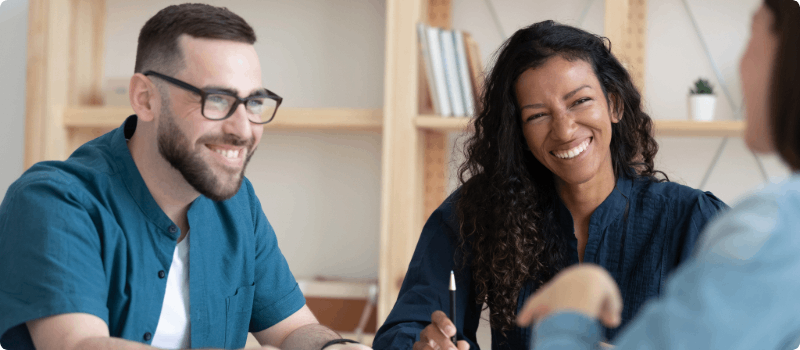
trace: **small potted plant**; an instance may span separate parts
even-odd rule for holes
[[[716,99],[712,86],[707,79],[700,78],[694,83],[694,87],[690,89],[688,104],[689,108],[689,118],[696,121],[710,121],[713,119]]]

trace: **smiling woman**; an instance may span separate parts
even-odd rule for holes
[[[800,90],[795,87],[800,77],[800,6],[792,0],[765,0],[753,16],[750,41],[740,63],[743,91],[747,105],[745,134],[748,147],[759,154],[777,152],[795,174],[783,181],[765,185],[742,199],[730,210],[712,222],[703,233],[692,256],[671,278],[662,295],[646,307],[615,342],[615,349],[800,349],[800,319],[797,314],[800,304],[796,294],[800,284],[796,277],[800,262],[797,252],[800,242],[797,232],[800,188],[800,141]],[[592,266],[582,266],[565,270],[529,299],[518,320],[520,325],[535,323],[537,337],[530,347],[537,349],[596,349],[599,341],[598,321],[608,324],[618,323],[620,296],[614,283],[605,271]]]
[[[604,92],[589,63],[579,59],[568,60],[560,56],[554,56],[536,69],[530,68],[520,75],[515,86],[515,91],[520,109],[522,129],[528,148],[537,160],[555,175],[554,179],[560,196],[572,213],[580,214],[584,220],[577,220],[574,214],[579,261],[583,260],[588,233],[588,217],[584,208],[593,209],[607,197],[614,187],[615,181],[610,152],[612,125],[620,122],[620,111],[609,108]]]
[[[493,349],[526,348],[532,336],[529,329],[516,327],[514,319],[524,300],[563,268],[581,262],[591,262],[606,268],[619,286],[625,302],[621,322],[624,327],[647,299],[657,296],[668,274],[690,255],[699,231],[725,204],[711,194],[669,182],[665,175],[653,168],[658,146],[652,135],[652,119],[642,111],[641,96],[618,60],[611,54],[608,40],[573,27],[547,21],[518,30],[499,50],[495,65],[486,82],[480,111],[474,122],[474,132],[465,145],[466,162],[459,168],[462,185],[433,213],[424,227],[397,302],[373,343],[375,349],[407,349],[418,336],[414,349],[450,347],[449,337],[457,333],[459,349],[476,346],[475,337],[483,304],[489,305]],[[456,271],[458,319],[450,320],[440,311],[447,307],[447,276],[450,269]],[[606,337],[613,338],[619,329],[606,329]]]

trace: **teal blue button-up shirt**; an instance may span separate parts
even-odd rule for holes
[[[33,166],[10,186],[0,208],[0,343],[5,349],[33,348],[25,322],[52,315],[68,313],[89,313],[107,322],[111,336],[149,344],[156,329],[166,288],[167,277],[180,230],[158,206],[146,186],[125,142],[135,133],[137,118],[132,115],[121,127],[82,146],[65,161],[42,162]],[[264,330],[293,314],[304,305],[305,300],[277,244],[276,236],[264,213],[249,181],[245,179],[238,193],[228,200],[217,203],[201,195],[191,205],[187,215],[191,232],[189,263],[191,342],[193,348],[240,348],[245,345],[247,333]]]

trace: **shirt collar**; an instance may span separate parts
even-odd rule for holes
[[[633,186],[633,179],[624,174],[620,174],[618,179],[614,188],[607,198],[594,211],[590,219],[590,233],[595,229],[601,230],[605,228],[618,217],[623,214],[628,206],[628,202]]]
[[[138,118],[136,115],[130,115],[115,132],[112,138],[110,148],[114,166],[122,181],[133,199],[147,218],[154,224],[163,230],[166,235],[173,236],[177,239],[178,235],[170,232],[169,227],[174,224],[158,205],[145,183],[133,159],[127,144],[127,142],[133,135],[136,129]]]

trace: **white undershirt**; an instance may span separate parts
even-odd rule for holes
[[[158,323],[151,345],[158,348],[167,349],[185,349],[190,348],[190,331],[189,268],[189,236],[188,231],[183,240],[176,245],[172,261],[167,278],[166,290]]]

